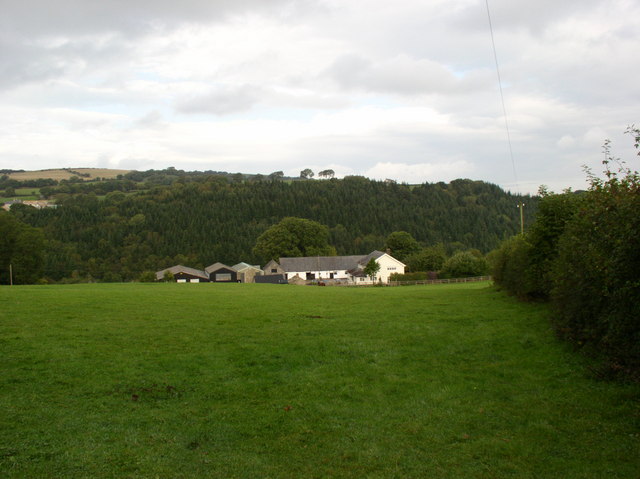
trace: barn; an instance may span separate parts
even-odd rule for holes
[[[209,278],[209,282],[238,282],[238,272],[233,268],[218,262],[206,267],[205,271]]]
[[[156,280],[162,281],[169,276],[173,278],[177,282],[182,283],[191,282],[189,283],[209,282],[209,275],[204,271],[180,265],[176,265],[156,272]]]

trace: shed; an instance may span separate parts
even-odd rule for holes
[[[209,282],[209,275],[204,271],[180,265],[176,265],[156,272],[156,281],[163,281],[167,273],[171,274],[176,282],[181,282],[183,283],[188,282],[192,283],[205,282]]]
[[[205,271],[208,275],[210,282],[238,282],[238,272],[233,268],[218,262],[206,267]]]
[[[251,283],[255,282],[254,279],[257,275],[262,275],[263,273],[262,269],[258,266],[242,262],[231,267],[238,272],[238,281],[245,283]]]

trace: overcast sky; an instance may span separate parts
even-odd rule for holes
[[[640,123],[639,0],[489,0],[513,153],[510,157],[485,0],[109,0],[0,0],[0,168],[35,169],[66,167],[209,170],[267,174],[279,170],[296,177],[302,169],[333,169],[339,177],[352,174],[411,183],[447,181],[457,178],[483,179],[515,192],[535,192],[542,183],[554,190],[585,188],[583,164],[600,171],[603,140],[611,138],[615,154],[634,162],[631,139],[622,133],[630,123]]]

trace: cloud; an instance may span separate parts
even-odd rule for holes
[[[382,0],[213,0],[107,2],[26,0],[4,3],[0,20],[0,166],[10,168],[46,168],[108,161],[117,166],[195,168],[268,173],[279,170],[296,173],[307,166],[315,170],[330,168],[340,174],[365,174],[414,181],[435,181],[458,175],[536,191],[538,184],[583,185],[582,163],[598,168],[604,139],[613,138],[617,156],[635,155],[621,133],[629,123],[638,123],[636,98],[640,97],[639,68],[634,56],[640,48],[640,32],[635,25],[640,5],[628,0],[561,1],[491,0],[490,4],[518,182],[512,169],[484,2],[480,0],[407,0],[395,3]]]
[[[473,164],[463,160],[452,160],[435,163],[419,163],[415,164],[384,162],[379,162],[365,172],[366,176],[378,180],[391,179],[412,184],[419,182],[426,182],[449,181],[458,178],[471,178],[477,173]]]
[[[122,32],[128,35],[148,34],[164,27],[172,28],[181,23],[204,23],[225,21],[229,16],[250,12],[264,13],[277,12],[284,16],[299,14],[306,8],[312,8],[315,3],[310,0],[299,1],[285,0],[182,0],[178,2],[171,0],[114,0],[106,2],[79,0],[57,0],[53,2],[41,0],[25,0],[17,2],[4,2],[2,19],[0,23],[1,30],[21,32],[28,36],[80,35],[111,32]]]
[[[357,54],[345,54],[336,59],[325,73],[332,78],[342,87],[349,89],[358,89],[366,91],[410,95],[449,92],[455,91],[459,86],[459,81],[452,73],[440,64],[426,59],[416,60],[404,55],[382,60],[376,63]]]
[[[138,128],[156,130],[160,129],[164,129],[168,127],[168,124],[164,120],[162,114],[158,110],[154,110],[149,112],[134,122],[134,127]]]
[[[259,87],[250,85],[222,85],[204,94],[195,96],[179,102],[176,107],[177,111],[181,113],[212,113],[218,115],[224,115],[246,111],[250,109],[260,101],[261,95],[261,90]]]

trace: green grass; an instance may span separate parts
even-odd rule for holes
[[[5,203],[14,200],[18,199],[25,200],[35,200],[39,199],[40,188],[34,188],[30,187],[28,188],[15,188],[15,195],[11,197],[4,196],[0,196],[0,203]]]
[[[2,477],[109,478],[301,478],[350,477],[441,478],[633,478],[640,472],[639,386],[599,382],[587,375],[586,361],[557,342],[548,324],[544,305],[521,304],[482,284],[385,288],[318,288],[269,285],[171,284],[120,284],[0,287],[0,469]]]

